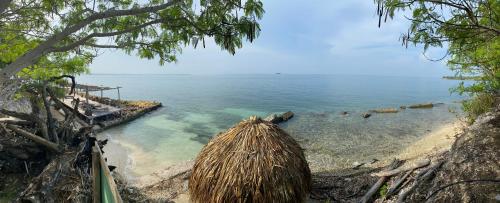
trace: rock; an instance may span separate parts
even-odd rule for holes
[[[400,109],[406,109],[408,107],[404,106],[400,106]]]
[[[111,172],[118,167],[112,165],[108,165],[108,168],[110,171]]]
[[[411,109],[420,108],[432,108],[434,105],[431,103],[425,103],[421,104],[416,104],[408,106],[408,108],[413,108]]]
[[[283,120],[280,116],[279,118],[276,114],[272,114],[270,115],[263,120],[268,121],[272,123],[277,124],[283,121]]]
[[[363,116],[361,117],[366,118],[368,118],[372,115],[369,113],[365,113],[361,115]]]
[[[350,114],[346,111],[344,111],[339,114],[341,115],[348,115]]]
[[[282,122],[286,121],[290,119],[294,116],[294,113],[290,111],[288,111],[279,116],[275,114],[272,114],[265,118],[264,120],[267,121],[272,122],[270,123],[278,124]]]
[[[397,109],[393,108],[382,108],[384,109],[380,109],[370,110],[371,112],[380,113],[397,113],[398,111]]]
[[[286,121],[290,119],[294,116],[294,113],[290,111],[289,111],[285,113],[281,116],[284,122],[285,121]]]

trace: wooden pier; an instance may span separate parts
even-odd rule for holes
[[[85,98],[77,94],[71,97],[65,97],[65,98],[61,100],[65,105],[71,108],[73,108],[74,104],[74,99],[78,99],[80,100],[82,105],[78,106],[78,111],[80,115],[80,117],[84,117],[87,121],[93,120],[104,117],[121,112],[121,108],[116,107],[104,104],[91,100]],[[86,109],[84,109],[84,106],[89,106],[87,107],[92,108],[91,111],[86,113]]]
[[[78,108],[79,117],[85,120],[86,122],[91,123],[95,120],[103,119],[121,112],[122,108],[118,107],[100,103],[89,99],[89,92],[100,92],[101,99],[103,96],[103,91],[112,90],[116,89],[118,94],[118,101],[120,101],[120,93],[119,89],[122,87],[107,87],[91,85],[76,84],[74,94],[70,96],[66,96],[61,100],[67,107],[72,108],[74,107],[74,99],[80,99],[80,104]],[[84,97],[77,93],[84,93]]]

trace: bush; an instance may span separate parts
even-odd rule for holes
[[[495,103],[495,96],[491,94],[485,93],[479,93],[473,97],[469,100],[463,102],[463,109],[467,116],[467,119],[469,123],[470,123],[474,122],[477,117],[482,114],[486,112],[491,110]]]

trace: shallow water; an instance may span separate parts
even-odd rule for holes
[[[456,120],[456,115],[448,109],[459,109],[455,101],[463,99],[456,95],[450,95],[449,89],[459,82],[437,78],[362,76],[314,75],[283,75],[91,75],[79,77],[78,82],[109,86],[122,86],[121,95],[123,99],[161,101],[164,107],[133,122],[103,132],[99,136],[112,139],[105,150],[112,164],[118,165],[118,169],[137,176],[149,174],[160,169],[194,158],[201,148],[214,135],[230,127],[241,120],[252,115],[265,117],[271,113],[291,110],[297,114],[294,118],[281,126],[303,145],[312,170],[319,171],[351,166],[352,162],[379,158],[394,154],[429,131]],[[425,102],[442,102],[443,104],[431,109],[408,109],[395,114],[376,114],[365,120],[359,115],[371,109],[393,107]],[[105,92],[105,96],[116,98],[115,92]],[[343,110],[349,112],[349,116],[339,115]]]

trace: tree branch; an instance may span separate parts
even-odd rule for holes
[[[79,46],[84,44],[89,40],[95,37],[107,37],[114,36],[134,31],[151,25],[163,22],[163,20],[162,19],[158,19],[156,20],[150,21],[146,23],[126,29],[124,30],[112,32],[102,33],[93,33],[86,36],[68,45],[61,47],[54,47],[52,48],[53,52],[64,52],[75,48]]]
[[[0,14],[2,14],[8,7],[12,1],[13,0],[3,0],[1,1],[0,2]]]
[[[98,20],[122,16],[138,15],[141,14],[155,12],[168,8],[182,1],[180,0],[172,0],[161,5],[138,8],[135,8],[123,10],[109,10],[102,12],[93,14],[78,23],[69,26],[65,28],[61,31],[53,35],[45,41],[40,43],[38,46],[19,57],[14,61],[10,64],[4,67],[0,72],[0,81],[8,79],[13,76],[24,68],[32,65],[42,56],[48,53],[54,52],[54,45],[58,43],[70,35],[80,30],[93,22]]]

